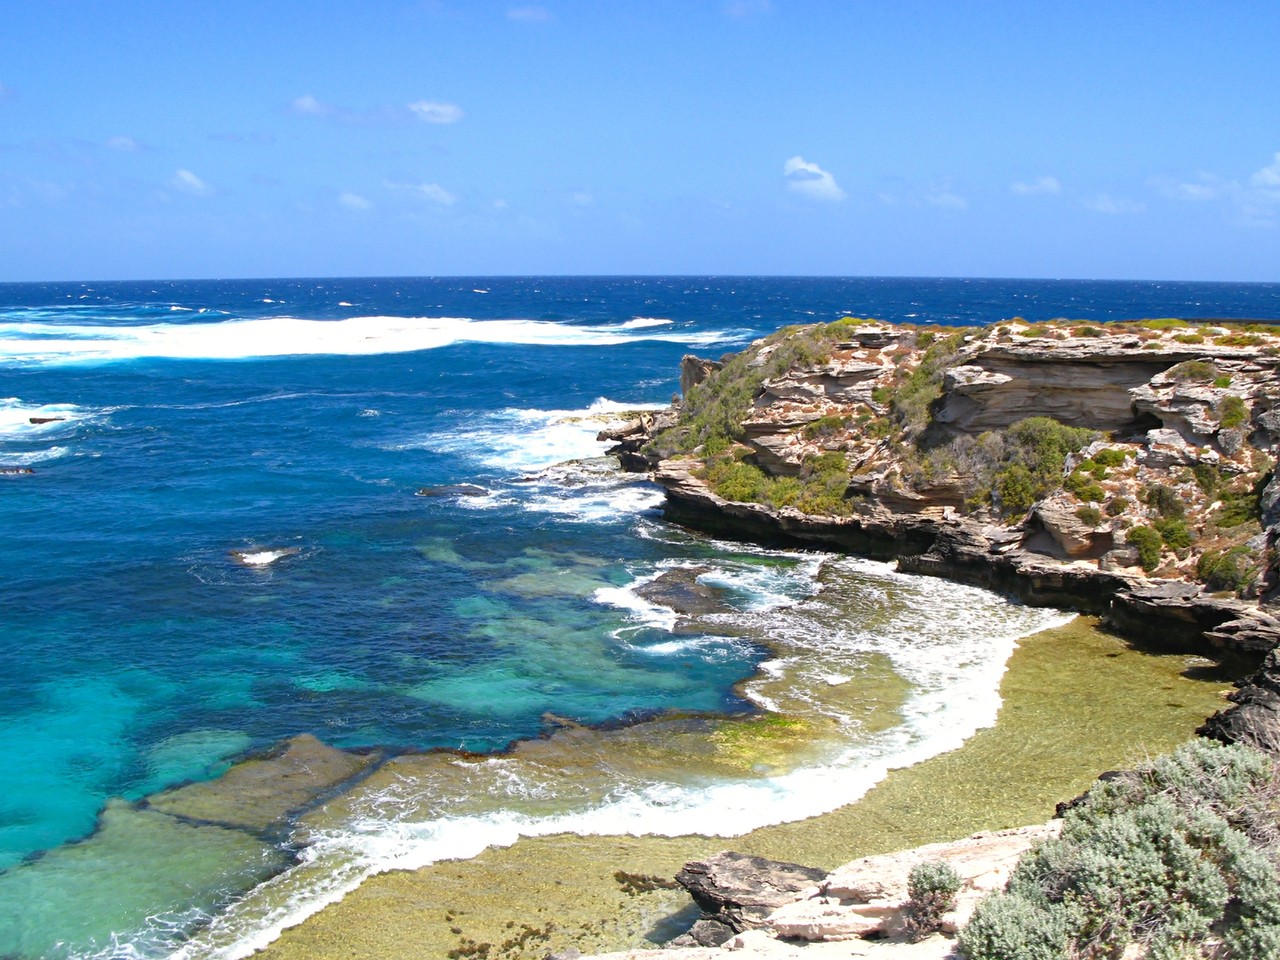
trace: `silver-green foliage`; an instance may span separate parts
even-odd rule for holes
[[[1085,801],[1067,814],[1061,837],[1042,844],[1021,859],[1002,898],[984,900],[960,940],[971,960],[1001,960],[1012,956],[1061,957],[1117,956],[1132,941],[1143,943],[1151,960],[1168,960],[1194,954],[1210,934],[1222,940],[1219,956],[1253,960],[1280,958],[1280,883],[1267,849],[1274,841],[1278,812],[1271,761],[1257,751],[1198,739],[1140,769],[1095,786]]]

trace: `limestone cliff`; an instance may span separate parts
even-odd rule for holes
[[[1214,647],[1256,659],[1280,642],[1280,623],[1267,604],[1277,589],[1276,544],[1280,484],[1271,480],[1280,428],[1280,327],[1206,325],[1174,320],[1095,325],[1006,323],[984,328],[947,329],[890,325],[847,318],[836,323],[784,330],[718,362],[685,358],[679,407],[612,434],[630,467],[650,469],[668,493],[667,514],[690,526],[765,540],[826,546],[899,561],[902,568],[981,583],[1033,602],[1108,612],[1118,626],[1187,649]]]

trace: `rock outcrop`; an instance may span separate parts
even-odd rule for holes
[[[1280,593],[1280,482],[1272,481],[1259,501],[1253,490],[1269,477],[1280,438],[1280,327],[1239,330],[1169,321],[1127,325],[1007,324],[940,335],[934,330],[853,321],[765,338],[735,359],[682,362],[682,383],[690,402],[608,433],[627,468],[649,471],[667,491],[667,517],[698,529],[770,543],[832,548],[898,562],[901,569],[987,586],[1033,604],[1062,606],[1105,614],[1118,629],[1170,647],[1257,663],[1280,639],[1280,621],[1267,608]],[[1032,416],[1095,432],[1092,441],[1064,457],[1061,479],[1023,513],[1007,507],[1008,492],[990,468],[1006,430]],[[723,435],[714,453],[687,440],[710,436],[706,422],[727,416],[715,393],[740,394],[751,389],[726,453]],[[831,456],[844,468],[835,510],[795,494]],[[763,478],[754,497],[721,496],[711,462],[741,462]],[[771,477],[791,485],[783,502],[771,500]]]
[[[938,960],[956,955],[953,935],[971,915],[981,897],[1003,888],[1019,857],[1036,844],[1059,834],[1061,820],[1041,825],[977,834],[964,839],[855,860],[830,873],[727,853],[689,864],[676,876],[689,890],[705,913],[691,932],[661,950],[636,950],[604,955],[598,960],[717,960],[729,956],[770,959],[881,956],[887,960]],[[914,943],[906,938],[908,878],[912,866],[931,861],[946,861],[963,880],[954,907],[941,916],[941,932]]]

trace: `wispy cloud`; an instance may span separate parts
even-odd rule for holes
[[[320,100],[309,93],[291,100],[288,111],[299,116],[356,126],[403,122],[414,119],[433,124],[454,124],[464,117],[462,109],[455,104],[424,99],[397,106],[386,105],[366,110],[351,110]]]
[[[132,137],[124,135],[118,135],[108,138],[105,142],[105,146],[113,150],[124,152],[138,152],[144,149],[143,145],[139,141]]]
[[[353,210],[369,210],[372,206],[370,201],[362,195],[352,192],[343,192],[339,198],[339,203],[343,206]]]
[[[312,95],[308,94],[296,98],[290,103],[291,110],[295,113],[303,116],[322,117],[330,117],[336,113],[335,108],[320,101]]]
[[[1057,178],[1052,176],[1043,176],[1031,181],[1021,181],[1011,184],[1010,191],[1017,195],[1051,195],[1060,193],[1062,188]]]
[[[421,100],[409,104],[408,109],[419,119],[427,123],[440,124],[450,124],[455,123],[462,119],[464,115],[462,110],[455,104]]]
[[[508,9],[506,16],[510,20],[523,23],[544,23],[552,20],[552,15],[545,7],[538,5],[526,5]]]
[[[178,169],[170,179],[170,186],[179,191],[194,196],[210,196],[213,192],[213,188],[207,183],[188,169]]]
[[[1114,197],[1107,193],[1099,193],[1089,198],[1084,201],[1086,207],[1096,212],[1108,215],[1134,214],[1140,213],[1145,209],[1143,205],[1125,198]]]
[[[458,197],[437,183],[431,182],[423,182],[417,183],[398,181],[386,181],[385,185],[388,189],[405,194],[443,206],[451,206],[457,202]]]
[[[822,169],[816,164],[808,162],[798,155],[787,160],[784,165],[783,174],[787,182],[787,188],[811,199],[826,201],[838,201],[844,199],[846,195],[836,182],[832,174]]]
[[[1250,179],[1251,186],[1263,192],[1273,199],[1280,201],[1280,151],[1274,155],[1272,163],[1255,172]]]
[[[1273,227],[1280,223],[1280,151],[1273,155],[1272,163],[1257,170],[1244,180],[1219,177],[1212,173],[1201,173],[1193,180],[1185,180],[1172,177],[1152,177],[1148,185],[1163,196],[1173,200],[1205,203],[1216,201],[1223,203],[1239,223],[1254,227]]]
[[[592,194],[586,191],[577,191],[569,194],[569,200],[574,206],[583,207],[591,206],[594,202],[594,198]]]

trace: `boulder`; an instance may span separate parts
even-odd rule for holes
[[[471,484],[454,484],[422,487],[416,491],[415,495],[421,497],[481,497],[488,496],[490,491],[486,488]]]
[[[1263,750],[1280,758],[1280,655],[1280,650],[1273,649],[1266,656],[1260,669],[1240,682],[1236,691],[1228,696],[1235,704],[1214,714],[1197,730],[1197,734],[1227,743],[1243,743]]]
[[[687,889],[704,914],[704,919],[716,920],[738,932],[760,925],[768,915],[781,906],[816,890],[817,886],[827,876],[823,870],[730,852],[721,852],[704,860],[687,862],[675,879]]]
[[[695,617],[726,611],[730,609],[724,598],[724,590],[699,582],[698,577],[711,571],[708,567],[691,568],[678,568],[666,571],[653,580],[635,589],[636,594],[651,603],[665,607],[681,615]]]

